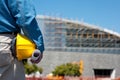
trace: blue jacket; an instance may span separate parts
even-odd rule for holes
[[[36,15],[34,7],[32,3],[32,0],[0,0],[0,33],[3,32],[20,32],[20,30],[21,28],[23,32],[25,36],[26,36],[32,40],[36,43],[38,49],[42,52],[44,51],[44,48],[43,37],[38,25],[36,19],[35,20]]]

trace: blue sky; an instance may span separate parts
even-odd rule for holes
[[[65,18],[76,20],[82,20],[84,22],[91,24],[100,26],[100,27],[109,29],[117,32],[120,33],[120,0],[34,0],[34,2],[37,14],[44,15],[55,16]]]

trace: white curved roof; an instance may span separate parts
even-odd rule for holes
[[[73,23],[76,24],[83,25],[89,28],[97,29],[101,31],[107,32],[107,33],[115,35],[119,37],[120,37],[120,34],[111,30],[99,27],[100,26],[93,25],[79,21],[71,20],[63,18],[55,17],[48,16],[42,15],[37,15],[37,18],[44,19],[48,19],[57,20],[65,22]]]

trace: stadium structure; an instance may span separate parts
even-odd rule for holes
[[[108,77],[112,78],[120,76],[120,62],[119,64],[120,58],[120,34],[116,32],[93,25],[79,21],[71,20],[63,18],[47,16],[42,15],[38,15],[37,18],[37,20],[39,24],[43,34],[45,46],[45,49],[44,56],[40,64],[39,65],[43,67],[44,71],[43,74],[47,74],[52,72],[52,71],[56,66],[64,63],[77,61],[82,60],[84,64],[83,76],[101,76]]]

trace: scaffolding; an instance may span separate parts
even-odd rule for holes
[[[38,17],[44,22],[41,22],[45,25],[43,25],[44,29],[44,33],[45,47],[50,50],[52,49],[55,50],[59,50],[76,51],[88,51],[97,52],[99,50],[103,51],[101,52],[105,52],[107,51],[112,53],[112,51],[118,53],[120,52],[120,36],[119,34],[115,34],[111,32],[109,32],[105,30],[100,28],[93,25],[86,24],[76,21],[66,20],[68,19],[57,18],[45,16],[43,17]]]

